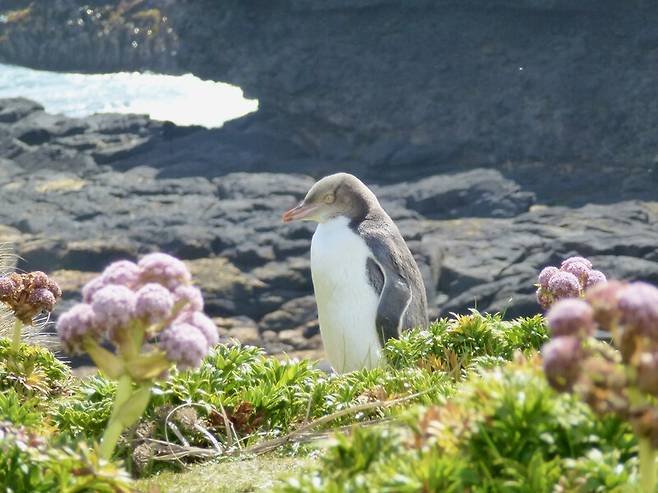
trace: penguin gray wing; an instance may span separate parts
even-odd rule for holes
[[[369,281],[379,295],[379,301],[375,323],[382,347],[389,338],[399,338],[403,318],[412,298],[412,290],[408,283],[400,274],[399,261],[396,257],[396,249],[389,245],[384,235],[375,234],[364,237],[373,254],[374,260],[369,258],[366,265]]]

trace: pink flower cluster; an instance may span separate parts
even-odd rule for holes
[[[191,275],[184,263],[175,257],[161,253],[145,255],[138,263],[124,260],[110,264],[103,273],[86,284],[82,290],[83,301],[61,315],[57,323],[57,332],[66,350],[72,353],[80,353],[86,340],[98,342],[106,339],[112,342],[119,351],[133,337],[134,331],[141,331],[145,336],[144,340],[158,345],[170,361],[175,362],[181,369],[198,367],[210,348],[218,342],[217,326],[203,313],[203,299],[199,289],[191,285]]]
[[[595,411],[602,413],[613,412],[625,419],[629,419],[640,435],[651,439],[654,446],[658,445],[658,409],[652,404],[658,396],[658,288],[643,282],[626,283],[611,281],[597,284],[586,291],[584,299],[571,298],[556,302],[548,312],[546,318],[553,339],[542,348],[545,374],[549,382],[556,390],[574,392],[581,396]],[[596,341],[592,336],[597,328],[610,332],[614,347]],[[644,395],[646,399],[631,398],[631,396]]]
[[[40,313],[52,311],[56,303],[62,295],[62,291],[57,283],[43,272],[38,271],[20,274],[14,273],[0,277],[0,301],[10,308],[16,317],[26,325],[30,325],[34,317]]]
[[[560,268],[552,266],[545,267],[540,273],[538,277],[538,287],[536,295],[538,303],[545,309],[549,308],[555,301],[566,298],[582,296],[586,289],[593,286],[607,281],[606,277],[601,271],[592,269],[592,264],[587,258],[577,257],[571,257],[562,262]]]

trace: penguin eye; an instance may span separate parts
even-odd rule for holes
[[[335,198],[334,194],[331,193],[324,196],[323,201],[326,204],[331,204],[335,202]]]

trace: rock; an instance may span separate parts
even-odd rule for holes
[[[0,100],[0,123],[14,123],[24,118],[33,113],[40,112],[44,110],[43,106],[36,102],[23,98],[11,98],[9,99]]]
[[[301,200],[315,181],[309,177],[301,175],[284,175],[276,173],[260,173],[256,175],[245,173],[234,173],[213,180],[218,186],[219,197],[223,199],[264,199],[269,200],[274,196],[294,197],[294,200]]]
[[[229,330],[227,334],[228,337],[237,339],[239,341],[243,344],[246,345],[263,346],[263,342],[256,327],[246,326],[238,326]]]
[[[4,225],[0,225],[0,245],[14,245],[22,243],[27,238],[18,229],[8,226]]]
[[[81,290],[84,285],[99,274],[98,272],[91,272],[68,270],[58,270],[50,273],[50,277],[54,279],[59,285],[65,298],[70,298],[81,299]]]
[[[466,1],[374,0],[318,2],[280,2],[262,10],[243,2],[221,4],[211,0],[151,0],[130,6],[102,0],[81,11],[78,0],[38,0],[30,11],[3,25],[0,60],[49,69],[87,71],[149,70],[172,73],[191,72],[203,78],[234,83],[260,102],[258,114],[226,125],[221,131],[176,136],[186,147],[153,154],[140,164],[161,164],[169,178],[197,174],[221,176],[218,170],[301,172],[319,175],[347,167],[370,179],[393,181],[409,180],[476,164],[511,168],[524,163],[541,163],[542,176],[549,178],[556,163],[584,164],[644,167],[654,159],[658,136],[651,130],[653,111],[645,111],[645,102],[658,100],[657,76],[652,67],[658,6],[646,2],[631,9],[610,0],[573,3],[565,0],[470,0]],[[0,12],[15,11],[16,4],[0,1]],[[206,156],[221,156],[226,163],[209,163]],[[502,204],[495,214],[509,214],[509,205]],[[534,188],[544,190],[544,180],[534,180]]]
[[[295,349],[291,345],[283,343],[279,341],[274,342],[265,344],[263,348],[266,354],[270,355],[283,354],[288,354]]]
[[[526,315],[540,310],[533,298],[537,274],[543,266],[559,264],[563,259],[576,254],[591,257],[610,278],[643,279],[658,283],[658,234],[652,225],[658,224],[658,209],[650,203],[622,202],[612,205],[590,205],[579,209],[557,208],[541,208],[511,219],[476,219],[436,222],[430,236],[445,249],[442,278],[439,283],[439,297],[443,294],[440,309],[443,314],[453,311],[462,312],[470,305],[484,311],[505,311],[509,316]]]
[[[16,168],[16,164],[12,160],[21,154],[29,150],[29,146],[5,133],[0,128],[0,146],[3,150],[2,168],[6,168],[11,167],[14,173],[18,173],[22,172],[22,168]]]
[[[48,142],[52,139],[58,137],[64,137],[84,133],[88,126],[83,120],[48,114],[43,111],[31,111],[11,127],[10,134],[27,145],[32,146],[37,146]]]
[[[20,154],[14,160],[24,171],[31,172],[47,169],[52,170],[77,172],[82,175],[91,171],[96,167],[94,160],[89,156],[77,153],[68,149],[55,146],[46,145],[40,147],[35,150],[29,150]]]
[[[264,246],[260,247],[254,244],[248,244],[239,245],[224,254],[232,261],[241,266],[259,266],[276,259],[272,246]]]
[[[107,145],[100,149],[92,151],[91,155],[97,163],[102,164],[120,160],[130,158],[136,154],[149,149],[153,144],[150,138],[146,137],[136,137],[132,138],[117,139],[117,142]]]
[[[312,287],[312,283],[310,273],[310,263],[308,259],[304,258],[294,258],[284,263],[280,262],[271,262],[254,270],[253,274],[270,289],[275,290],[301,292],[308,292]]]
[[[433,219],[445,219],[459,217],[513,217],[528,210],[534,201],[534,195],[521,190],[520,186],[511,180],[504,178],[498,170],[475,169],[464,173],[431,176],[412,183],[406,182],[384,188],[380,198],[384,201],[401,197],[406,197],[406,207],[420,213],[423,217]]]
[[[214,317],[213,319],[218,327],[219,328],[226,331],[230,330],[236,327],[257,327],[256,322],[248,317],[244,316],[239,316],[235,317]]]
[[[207,312],[212,315],[245,315],[250,316],[258,308],[253,306],[256,302],[255,294],[260,289],[264,287],[263,283],[256,279],[243,273],[225,259],[218,257],[192,260],[187,262],[194,279],[202,288]]]
[[[270,330],[264,330],[261,335],[264,341],[268,342],[275,342],[278,340],[279,336],[277,332]]]
[[[90,6],[68,1],[43,2],[36,6],[27,8],[10,0],[3,0],[0,4],[0,9],[10,20],[3,22],[3,41],[1,45],[3,58],[14,59],[29,55],[46,69],[55,69],[64,62],[71,68],[83,66],[95,67],[97,71],[108,72],[120,70],[139,70],[148,59],[151,67],[154,71],[176,71],[176,63],[172,53],[176,52],[178,43],[176,34],[168,26],[167,14],[160,11],[160,2],[147,2],[129,6],[108,2],[96,2]],[[39,42],[32,38],[36,33],[43,39]]]
[[[283,330],[278,333],[278,338],[281,343],[289,345],[296,350],[312,349],[313,345],[309,343],[308,339],[304,337],[302,330],[296,329],[292,329],[288,330]]]
[[[314,180],[297,173],[226,172],[233,165],[209,164],[206,153],[215,148],[213,131],[167,129],[176,139],[164,142],[161,125],[139,116],[100,115],[67,123],[65,118],[35,118],[44,110],[23,100],[0,100],[0,111],[15,114],[15,122],[0,122],[0,241],[10,241],[20,256],[18,269],[51,271],[65,286],[60,311],[78,300],[80,287],[95,272],[101,271],[110,261],[122,258],[135,259],[147,252],[161,250],[185,258],[206,299],[206,309],[219,323],[221,336],[234,337],[273,352],[321,347],[309,262],[310,241],[315,226],[308,223],[282,225],[280,213],[299,202]],[[592,174],[591,169],[565,164],[555,165],[545,174],[546,164],[526,163],[511,167],[456,169],[447,174],[421,167],[409,168],[409,175],[423,174],[423,179],[405,177],[400,183],[375,182],[373,187],[399,227],[418,263],[426,283],[431,317],[477,308],[482,311],[505,311],[507,317],[539,313],[533,288],[538,270],[575,254],[588,256],[610,277],[658,282],[658,218],[652,169],[605,167]],[[165,167],[143,164],[167,154],[171,147],[181,162],[203,158],[208,175],[172,177]],[[146,138],[149,150],[136,150],[132,157],[99,164],[94,153],[104,147]],[[20,135],[14,127],[26,119],[40,121],[49,134],[47,141],[29,145],[10,135]],[[250,132],[250,123],[233,124],[231,132]],[[34,158],[53,153],[68,160]],[[59,130],[68,128],[81,132],[61,135]],[[201,145],[197,148],[186,147],[191,141]]]
[[[319,324],[317,320],[312,321],[308,322],[303,326],[303,334],[305,338],[310,339],[316,339],[320,335],[320,331]]]
[[[304,325],[309,322],[317,319],[317,307],[313,296],[307,296],[291,300],[283,304],[280,309],[267,314],[260,322],[260,326],[265,330],[271,330],[276,332]]]

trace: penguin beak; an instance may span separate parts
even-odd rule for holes
[[[297,206],[287,211],[283,214],[282,219],[283,223],[288,223],[293,221],[302,220],[306,218],[319,208],[319,205],[313,204],[306,204],[303,202]]]

